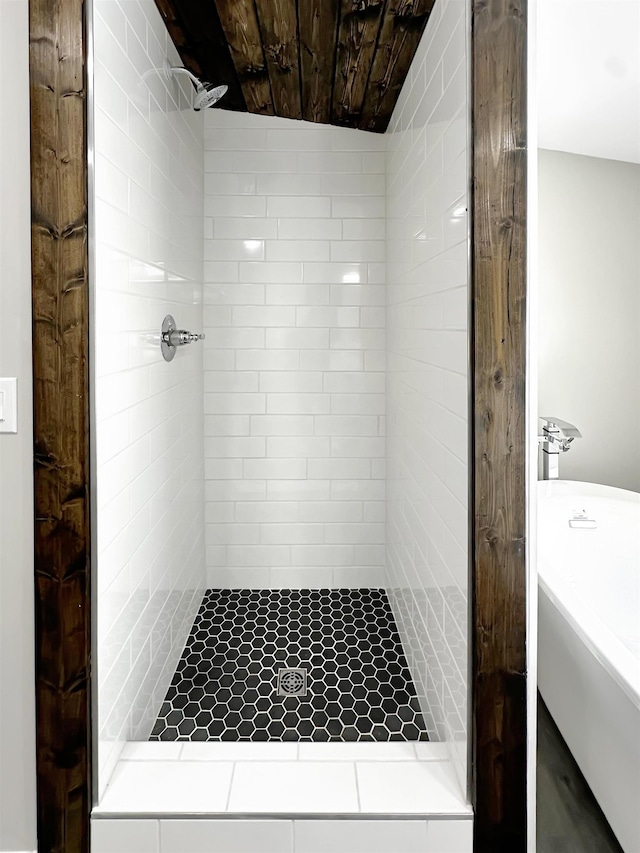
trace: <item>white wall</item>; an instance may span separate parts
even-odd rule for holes
[[[33,461],[31,321],[29,106],[28,51],[28,0],[2,0],[0,6],[0,213],[0,376],[18,378],[18,434],[0,434],[0,850],[32,850],[36,848],[34,667],[33,572]]]
[[[539,414],[559,417],[575,424],[584,436],[574,441],[570,451],[560,456],[560,476],[640,491],[640,165],[552,151],[539,151]]]
[[[173,65],[181,64],[153,0],[119,3],[114,0],[95,0],[96,278],[95,331],[98,545],[97,591],[98,613],[99,769],[102,789],[124,740],[148,736],[181,653],[204,587],[202,344],[184,347],[169,364],[162,359],[159,346],[160,325],[167,312],[173,314],[180,328],[202,330],[203,117],[189,109],[187,85],[167,79],[163,72],[167,56]]]
[[[205,278],[206,361],[205,366],[205,429],[208,586],[215,587],[350,587],[383,585],[384,545],[384,391],[385,261],[384,138],[374,134],[283,119],[211,110],[206,113]]]
[[[529,54],[530,61],[535,56],[537,94],[530,88],[527,96],[537,107],[535,122],[542,148],[628,162],[640,163],[640,4],[637,0],[592,0],[580,4],[580,15],[577,19],[575,0],[536,0],[529,8],[528,28],[538,27],[540,50]]]
[[[467,73],[465,4],[460,0],[445,0],[436,4],[393,115],[388,134],[387,161],[387,402],[388,424],[387,451],[387,569],[390,594],[431,739],[449,742],[461,785],[466,791],[467,667],[468,407],[467,324],[468,298],[467,245]]]

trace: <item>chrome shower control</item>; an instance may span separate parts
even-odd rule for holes
[[[205,335],[177,329],[175,321],[172,315],[167,315],[163,321],[160,340],[162,355],[166,361],[170,361],[174,358],[177,347],[185,345],[205,338]]]
[[[191,333],[185,330],[172,329],[163,334],[163,340],[171,346],[174,347],[181,346],[199,340],[204,339],[204,334]]]

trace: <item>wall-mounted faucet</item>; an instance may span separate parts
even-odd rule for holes
[[[569,450],[574,439],[582,437],[580,431],[572,424],[555,417],[541,416],[540,419],[543,423],[542,434],[538,436],[538,442],[542,445],[543,461],[543,480],[559,479],[559,454]]]

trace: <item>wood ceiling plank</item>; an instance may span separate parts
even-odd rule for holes
[[[307,0],[298,0],[298,10],[302,104],[303,118],[308,121],[329,123],[331,119],[331,108],[338,21],[340,4],[339,0],[316,0],[312,3]]]
[[[236,0],[215,0],[217,11],[231,54],[248,110],[252,113],[271,115],[275,113],[270,82],[263,49],[260,28],[254,3],[250,0],[243,2]]]
[[[435,0],[389,0],[385,13],[371,70],[359,127],[363,129],[384,132],[387,126],[434,4]]]
[[[155,0],[155,3],[174,44],[179,51],[183,47],[188,44],[188,39],[180,22],[174,2],[171,0]]]
[[[256,7],[262,38],[262,43],[268,71],[275,115],[296,119],[302,119],[300,84],[300,71],[298,27],[296,0],[256,0]]]
[[[336,57],[332,104],[332,124],[359,127],[370,73],[387,0],[342,0]]]
[[[225,84],[229,87],[221,106],[227,109],[247,111],[245,100],[222,26],[215,7],[212,3],[203,3],[199,0],[155,0],[185,67],[201,79],[218,85]]]

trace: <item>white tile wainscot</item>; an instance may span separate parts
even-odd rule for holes
[[[126,746],[103,799],[92,815],[92,853],[433,853],[472,853],[472,811],[462,799],[444,744],[423,743],[353,744],[341,743],[131,743]]]

